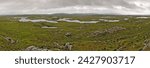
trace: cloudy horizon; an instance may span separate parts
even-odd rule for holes
[[[0,0],[0,15],[17,14],[45,14],[62,13],[89,13],[106,14],[116,14],[133,15],[150,15],[150,0]]]

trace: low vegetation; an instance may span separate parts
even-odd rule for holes
[[[150,18],[142,19],[136,18],[140,16],[121,16],[101,15],[23,15],[17,16],[0,16],[0,50],[3,51],[25,51],[25,50],[29,51],[33,50],[44,51],[72,51],[144,51],[148,51],[150,50],[149,41],[148,42],[146,41],[150,39]],[[60,18],[71,18],[75,20],[87,21],[91,20],[108,19],[115,20],[119,20],[119,22],[109,22],[101,21],[97,23],[81,23],[65,22],[61,21],[58,23],[38,22],[39,23],[27,22],[19,22],[19,18],[14,18],[16,17],[27,17],[31,19],[40,19],[53,20],[57,20]],[[49,27],[49,28],[40,28],[44,26]],[[58,27],[56,28],[50,28],[51,27]]]

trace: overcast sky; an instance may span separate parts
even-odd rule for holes
[[[150,14],[150,0],[0,0],[0,15],[9,14],[44,14],[61,13],[91,13],[108,14],[132,14],[136,15],[137,14],[146,15]]]

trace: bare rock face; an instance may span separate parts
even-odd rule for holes
[[[26,48],[25,51],[50,51],[48,49],[44,49],[33,46],[30,46]]]
[[[70,51],[72,50],[72,44],[70,44],[69,42],[65,44],[64,49]]]

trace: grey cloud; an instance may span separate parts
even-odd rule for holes
[[[77,9],[72,8],[66,9],[68,10],[62,9],[62,8],[78,6],[78,7],[87,6],[95,8],[95,7],[103,8],[107,8],[109,10],[105,10],[103,11],[108,11],[106,12],[110,11],[115,13],[122,12],[127,12],[125,11],[131,12],[129,11],[141,12],[141,10],[143,10],[142,4],[140,5],[142,6],[136,5],[138,4],[132,3],[138,1],[142,3],[143,1],[143,3],[146,2],[150,2],[150,0],[0,0],[0,14],[5,13],[3,14],[23,13],[35,13],[33,12],[38,13],[42,13],[40,12],[45,13],[43,12],[47,13],[51,13],[58,12],[62,11],[62,12],[66,11],[71,12],[73,12]],[[101,12],[104,10],[97,10],[95,11],[95,9],[94,10],[90,8],[88,9],[84,9],[87,10],[89,10],[89,12],[97,12],[99,11]],[[124,8],[125,9],[120,9],[114,8],[117,6],[119,6]],[[83,12],[84,10],[81,9]],[[80,13],[80,10],[76,10],[79,11]],[[118,9],[118,12],[117,11]]]

